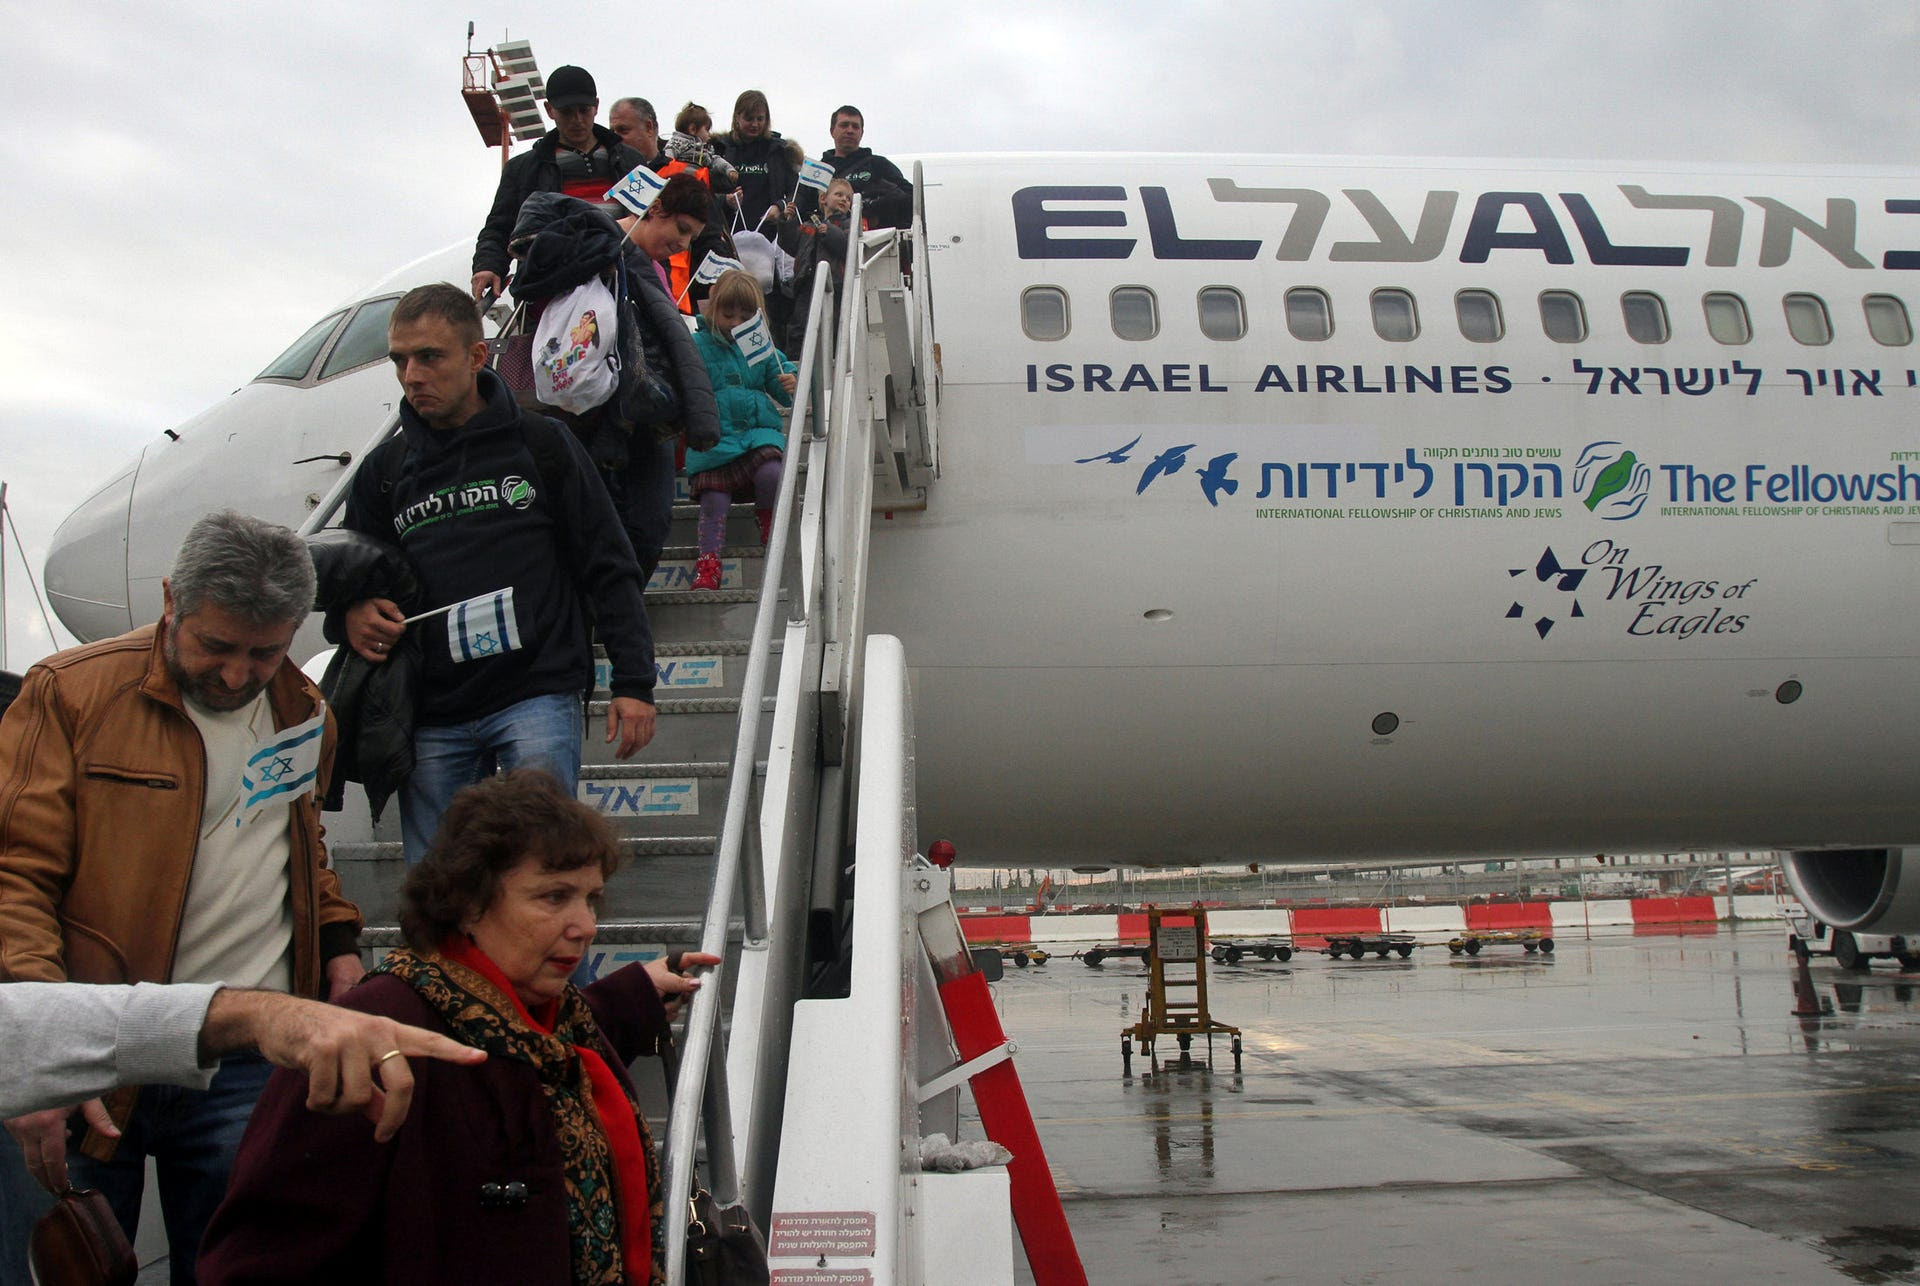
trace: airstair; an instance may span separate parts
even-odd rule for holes
[[[916,1156],[923,1133],[959,1135],[961,1087],[1006,1059],[1004,1040],[961,1061],[917,927],[952,915],[944,874],[919,857],[912,812],[912,731],[905,659],[896,640],[865,636],[864,591],[873,513],[922,509],[938,475],[938,370],[927,272],[909,272],[912,246],[925,246],[919,191],[913,229],[868,232],[850,241],[837,314],[826,272],[817,274],[789,432],[786,470],[768,546],[762,548],[745,504],[730,514],[721,590],[692,591],[696,506],[683,502],[646,597],[660,669],[655,740],[632,761],[613,762],[602,742],[606,705],[604,660],[589,713],[579,796],[613,820],[629,862],[608,883],[596,963],[603,971],[662,950],[698,947],[725,959],[687,1008],[671,1116],[653,1128],[666,1156],[667,1210],[684,1210],[694,1187],[745,1206],[768,1234],[774,1270],[839,1272],[831,1281],[1011,1283],[1012,1209],[1030,1186],[999,1167],[967,1174],[920,1174]],[[392,945],[401,860],[396,808],[375,827],[345,817],[331,847],[347,893],[368,913],[367,946]],[[1082,1280],[1048,1179],[1045,1241],[1072,1266],[1038,1274],[1043,1284]],[[1025,1117],[1016,1082],[995,1092],[997,1107]],[[669,1281],[685,1280],[684,1244],[670,1244]],[[1035,1140],[1022,1163],[1046,1175]]]

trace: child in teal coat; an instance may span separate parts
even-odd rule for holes
[[[757,280],[749,273],[730,269],[717,280],[707,300],[708,313],[700,319],[694,339],[713,386],[721,427],[719,443],[704,451],[688,451],[685,463],[690,491],[699,504],[698,551],[693,589],[719,589],[721,581],[720,550],[723,544],[728,510],[735,499],[752,496],[763,545],[767,543],[783,470],[785,435],[779,408],[791,405],[796,369],[767,338],[765,358],[751,363],[734,338],[736,329],[761,316],[764,329],[764,300]]]

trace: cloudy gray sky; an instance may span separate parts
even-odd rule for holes
[[[831,108],[849,100],[866,112],[869,145],[897,159],[945,151],[1125,150],[1908,164],[1920,153],[1920,7],[1907,0],[1790,4],[1764,0],[1268,0],[1264,3],[1054,2],[735,4],[716,9],[414,0],[83,6],[0,0],[11,127],[0,141],[9,277],[0,298],[0,477],[35,576],[59,519],[143,443],[242,384],[329,307],[402,263],[475,233],[499,174],[457,95],[468,18],[482,47],[508,33],[531,41],[543,69],[574,61],[594,72],[604,99],[645,94],[666,116],[691,97],[725,120],[740,89],[764,88],[778,129],[819,152]],[[57,644],[40,624],[7,533],[7,664],[16,671]]]

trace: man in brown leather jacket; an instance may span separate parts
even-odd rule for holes
[[[313,603],[313,568],[305,544],[288,529],[230,512],[203,517],[190,531],[163,586],[165,613],[158,624],[51,657],[32,668],[0,725],[0,981],[219,982],[328,1000],[355,983],[362,971],[355,947],[361,918],[326,865],[317,799],[331,765],[335,732],[317,690],[286,656]],[[51,1191],[73,1182],[104,1191],[131,1238],[137,1223],[146,1156],[159,1158],[174,1282],[190,1282],[200,1233],[221,1197],[238,1140],[270,1067],[255,1054],[227,1057],[207,1091],[155,1084],[86,1103],[84,1155],[67,1156],[65,1111],[38,1113],[7,1121],[31,1175]],[[17,1229],[24,1201],[7,1190],[7,1223]]]

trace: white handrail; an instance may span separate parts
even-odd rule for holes
[[[711,1126],[708,1139],[709,1189],[722,1205],[739,1199],[734,1138],[719,1115],[726,1103],[725,1064],[719,1036],[724,964],[708,975],[688,1007],[682,1057],[674,1088],[664,1163],[664,1208],[669,1212],[666,1277],[670,1286],[685,1282],[685,1238],[678,1234],[674,1212],[687,1210],[703,1120]],[[793,532],[800,468],[784,468],[766,553],[768,574],[761,587],[744,681],[726,805],[699,949],[725,959],[729,925],[748,832],[761,826],[759,817],[749,815],[762,708],[772,653],[772,636]],[[815,390],[823,316],[831,317],[828,277],[817,275],[794,399],[795,421],[788,437],[794,441],[818,411]],[[743,950],[765,949],[766,911],[763,901],[748,908]],[[759,881],[749,881],[750,892],[764,894]]]

